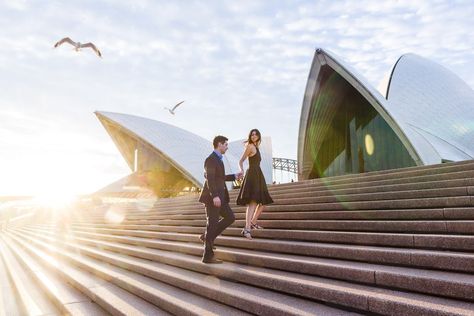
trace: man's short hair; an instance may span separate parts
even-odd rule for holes
[[[229,140],[227,139],[229,138],[224,137],[226,136],[219,135],[214,138],[213,143],[214,149],[217,148],[219,143],[223,143]]]

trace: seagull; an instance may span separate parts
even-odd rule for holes
[[[82,48],[91,48],[98,56],[102,58],[101,52],[100,52],[94,44],[90,42],[83,44],[79,43],[81,42],[76,42],[72,41],[69,37],[65,37],[59,41],[54,45],[54,48],[56,48],[64,43],[68,43],[72,45],[76,51],[78,51]]]
[[[182,101],[178,103],[171,109],[167,107],[165,107],[163,108],[167,110],[173,115],[175,115],[175,112],[174,112],[178,106],[182,104],[185,101]]]

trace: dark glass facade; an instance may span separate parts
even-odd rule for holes
[[[324,65],[319,74],[319,92],[313,98],[307,124],[304,153],[307,179],[315,178],[405,167],[417,165],[398,137],[382,117],[362,95],[349,83],[329,66]]]

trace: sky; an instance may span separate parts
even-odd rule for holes
[[[142,0],[46,1],[0,0],[0,174],[0,195],[83,194],[92,192],[130,173],[128,166],[93,112],[98,110],[131,114],[155,119],[183,128],[210,140],[217,134],[226,135],[230,141],[245,138],[251,128],[259,128],[263,135],[272,137],[274,156],[296,159],[299,121],[304,91],[315,48],[323,47],[342,57],[377,87],[401,54],[412,52],[436,61],[451,70],[474,88],[474,1],[371,1],[152,1]],[[89,50],[75,51],[68,45],[53,49],[54,43],[66,36],[81,42],[94,42],[103,53],[102,60]],[[174,117],[162,108],[185,100]]]

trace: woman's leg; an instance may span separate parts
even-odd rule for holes
[[[260,215],[264,210],[266,208],[265,205],[259,204],[258,203],[256,210],[253,215],[253,216],[251,220],[251,224],[257,224],[258,219]]]
[[[251,229],[251,225],[254,214],[257,207],[257,203],[254,201],[250,201],[250,202],[247,207],[246,214],[246,218],[245,229],[249,230]]]

